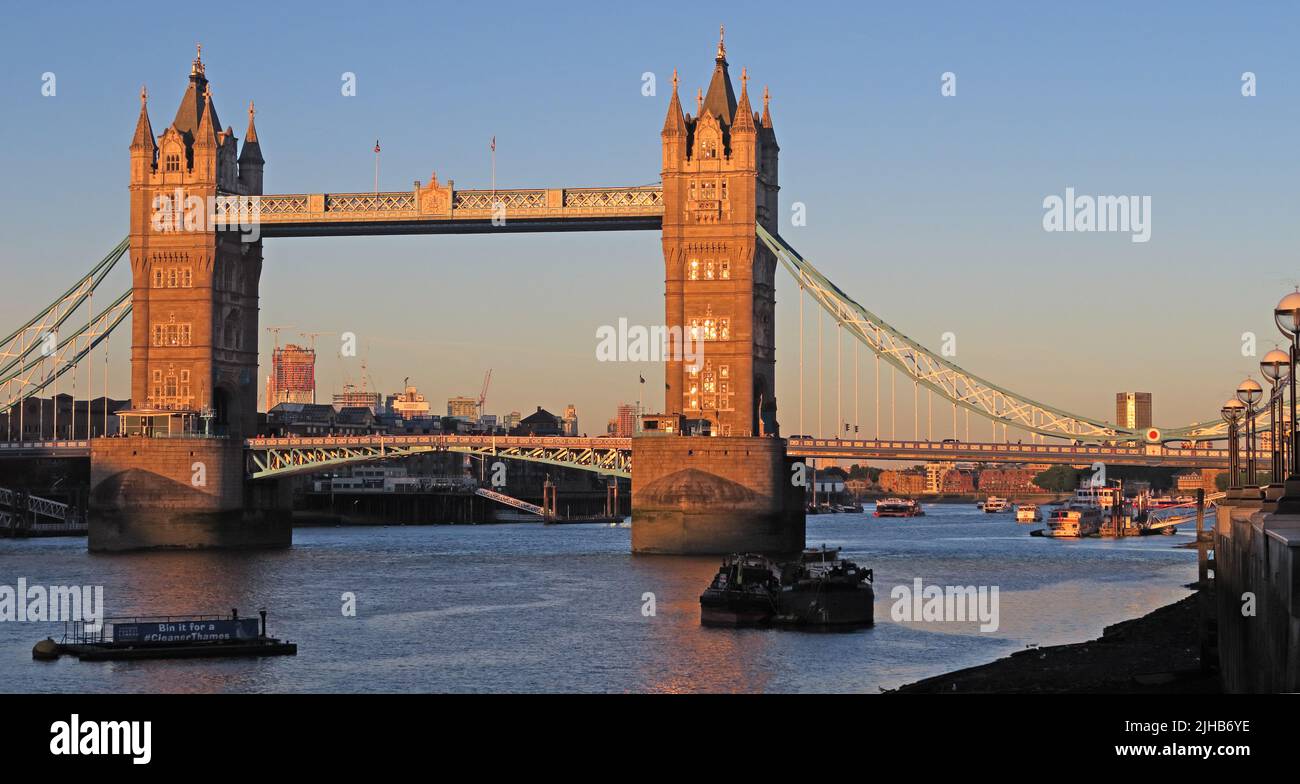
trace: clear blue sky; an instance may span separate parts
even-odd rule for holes
[[[688,96],[709,77],[719,23],[725,23],[733,76],[747,66],[757,89],[769,84],[781,155],[782,209],[807,204],[807,226],[782,229],[793,245],[863,304],[928,346],[955,331],[958,363],[1003,385],[1083,414],[1111,418],[1118,389],[1153,391],[1158,423],[1173,426],[1210,414],[1255,361],[1240,356],[1240,333],[1257,331],[1263,353],[1276,342],[1270,308],[1297,280],[1297,177],[1300,173],[1300,15],[1291,4],[1128,3],[1050,4],[591,3],[244,4],[215,12],[130,10],[97,3],[11,4],[0,39],[0,118],[4,246],[0,330],[14,328],[125,234],[127,154],[142,84],[148,84],[155,131],[171,121],[199,40],[221,118],[243,137],[247,100],[256,99],[268,192],[369,190],[375,139],[383,140],[381,188],[403,189],[434,171],[466,188],[489,183],[488,140],[496,134],[498,183],[504,187],[645,184],[659,180],[659,139],[673,66]],[[624,317],[642,325],[663,321],[663,261],[656,233],[533,236],[292,239],[267,241],[261,323],[358,334],[376,384],[391,392],[408,376],[434,401],[478,391],[484,369],[495,368],[489,411],[577,405],[583,430],[600,431],[617,403],[637,397],[637,373],[647,373],[652,410],[661,402],[659,369],[594,362],[595,328]],[[1052,234],[1042,231],[1042,199],[1069,186],[1085,194],[1151,195],[1152,241],[1137,245],[1121,234]],[[785,433],[797,428],[797,297],[790,280],[778,272],[778,396]],[[318,366],[324,394],[360,371],[324,350]],[[870,364],[864,357],[861,420],[870,431]],[[899,434],[911,432],[910,391],[900,386]],[[833,374],[824,386],[827,429],[834,428]],[[940,74],[957,74],[957,96],[940,97]],[[1241,97],[1242,72],[1257,74],[1258,96]],[[357,74],[358,96],[340,95],[341,73]],[[640,94],[645,71],[658,74],[658,96]],[[45,71],[57,76],[57,96],[40,94]],[[115,392],[125,395],[126,362],[120,362]],[[807,430],[816,416],[808,374]],[[815,329],[810,310],[807,325],[810,365]]]

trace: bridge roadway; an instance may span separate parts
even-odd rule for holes
[[[862,459],[917,460],[927,462],[1010,462],[1072,464],[1088,464],[1099,462],[1107,464],[1196,468],[1228,468],[1228,449],[1171,449],[1158,444],[1142,444],[1133,446],[1072,445],[1066,444],[1024,444],[942,441],[818,439],[793,438],[788,441],[788,454],[807,459]],[[1267,453],[1260,452],[1259,459],[1268,459]]]
[[[442,186],[435,180],[424,186],[417,182],[413,190],[395,192],[291,194],[271,194],[260,196],[225,196],[223,207],[230,210],[228,220],[258,224],[262,237],[381,235],[385,234],[445,234],[499,232],[645,230],[661,230],[664,210],[662,186],[475,190],[455,190],[451,181]]]
[[[250,476],[256,478],[327,470],[333,466],[432,451],[456,451],[515,458],[575,467],[620,476],[630,475],[632,439],[604,437],[500,436],[474,435],[367,435],[345,436],[252,438],[244,442],[250,456]],[[1173,449],[1154,444],[1119,446],[1052,444],[1016,444],[977,442],[792,438],[788,442],[789,455],[806,459],[868,459],[937,462],[1018,462],[1064,464],[1106,464],[1200,468],[1227,468],[1227,449]],[[85,440],[61,441],[0,442],[0,457],[88,457],[90,443]],[[1260,452],[1257,459],[1267,461],[1270,455]]]
[[[467,435],[441,436],[432,435],[390,436],[363,436],[297,437],[249,439],[245,444],[250,451],[280,455],[264,461],[263,471],[302,473],[323,459],[334,461],[333,449],[365,449],[376,459],[375,449],[389,452],[451,450],[538,460],[622,475],[630,470],[632,439],[603,437],[526,437]],[[1227,449],[1172,449],[1156,444],[1121,446],[884,440],[793,439],[788,440],[788,452],[792,457],[830,459],[919,460],[929,462],[1021,462],[1063,464],[1090,464],[1098,461],[1109,464],[1195,468],[1227,468]],[[1268,459],[1267,453],[1259,453],[1259,460]]]

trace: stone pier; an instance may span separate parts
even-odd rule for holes
[[[186,549],[288,547],[291,543],[289,485],[275,481],[245,482],[243,443],[238,439],[193,437],[181,438],[124,437],[92,439],[90,492],[88,510],[88,549],[101,552],[152,549]]]
[[[644,435],[633,438],[632,547],[634,553],[661,554],[722,554],[734,552],[791,553],[803,549],[805,542],[804,487],[795,485],[784,439],[775,438]]]

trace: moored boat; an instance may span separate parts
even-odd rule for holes
[[[841,557],[839,548],[829,549],[806,549],[798,561],[783,564],[777,616],[773,619],[778,623],[795,626],[834,627],[868,626],[874,624],[874,603],[873,572]]]
[[[770,622],[776,611],[776,595],[780,588],[780,566],[764,556],[752,554],[733,554],[726,557],[712,582],[700,597],[701,624],[716,626],[746,626],[761,625]]]
[[[1102,520],[1101,512],[1097,507],[1083,504],[1071,503],[1053,510],[1042,535],[1055,538],[1080,538],[1094,535],[1100,531]]]
[[[923,516],[924,512],[921,506],[916,500],[892,497],[877,501],[873,513],[874,517],[908,517]]]
[[[840,548],[824,548],[807,550],[796,560],[780,564],[758,554],[734,554],[727,557],[711,583],[700,597],[702,626],[762,626],[772,623],[800,627],[838,627],[872,625],[874,620],[873,572],[839,556]]]

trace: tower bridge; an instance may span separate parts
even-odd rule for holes
[[[66,293],[0,343],[0,405],[7,409],[57,383],[131,314],[131,408],[118,414],[128,437],[0,447],[0,455],[90,455],[90,548],[108,550],[156,547],[289,545],[288,478],[344,464],[440,448],[575,466],[617,475],[633,475],[633,549],[644,553],[797,549],[804,541],[803,492],[789,481],[791,462],[807,458],[976,459],[1090,463],[1108,443],[1140,443],[1104,453],[1109,461],[1214,467],[1227,460],[1219,449],[1180,453],[1167,443],[1221,439],[1226,431],[1221,420],[1144,434],[1058,409],[982,379],[923,347],[853,300],[785,242],[778,232],[779,153],[769,92],[755,109],[743,70],[737,96],[721,36],[707,87],[697,92],[692,112],[683,108],[676,71],[660,138],[661,166],[658,185],[461,190],[433,175],[404,192],[267,194],[264,187],[265,160],[251,101],[243,140],[219,120],[204,62],[196,55],[178,109],[161,134],[155,132],[145,91],[129,149],[129,236]],[[704,342],[703,365],[667,360],[663,409],[669,417],[706,422],[713,437],[649,435],[633,439],[573,439],[528,443],[506,439],[377,436],[358,439],[267,439],[257,433],[258,315],[265,239],[361,235],[595,231],[650,230],[661,231],[665,282],[665,322]],[[781,266],[844,333],[922,388],[970,414],[1068,445],[961,444],[934,449],[929,442],[780,439],[775,388],[775,272]],[[255,233],[210,224],[176,227],[156,219],[159,201],[176,193],[256,216]],[[129,258],[132,288],[95,315],[93,293],[120,258]],[[80,306],[91,314],[74,330],[69,315]]]

